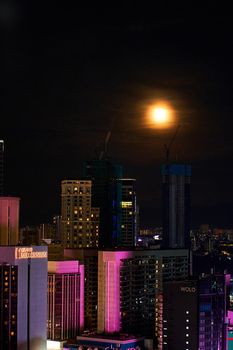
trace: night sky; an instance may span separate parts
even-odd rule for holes
[[[232,13],[227,9],[214,7],[211,3],[205,8],[172,8],[167,5],[160,5],[155,8],[137,7],[130,1],[127,6],[108,8],[71,8],[67,3],[64,8],[49,5],[32,8],[29,2],[5,1],[0,4],[0,17],[2,40],[1,55],[4,59],[1,68],[1,119],[0,138],[5,139],[5,194],[21,197],[21,225],[47,222],[52,215],[60,212],[60,180],[81,177],[84,160],[93,159],[108,130],[113,129],[108,151],[111,160],[123,165],[125,176],[136,178],[142,227],[161,225],[161,190],[160,165],[164,160],[163,145],[171,140],[174,130],[149,130],[144,123],[145,109],[148,104],[157,99],[169,101],[176,111],[177,121],[181,126],[172,150],[171,159],[190,163],[193,169],[192,182],[192,226],[207,223],[217,226],[233,227],[233,139],[232,135],[233,119],[233,57],[232,53],[233,33]]]

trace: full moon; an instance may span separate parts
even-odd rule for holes
[[[147,112],[147,122],[149,127],[152,128],[164,129],[172,127],[174,123],[174,112],[172,108],[168,103],[162,102],[157,102],[159,103],[152,104],[148,107]]]
[[[155,107],[153,111],[152,112],[152,116],[155,123],[159,123],[160,124],[168,122],[169,118],[169,114],[167,109],[160,107]]]

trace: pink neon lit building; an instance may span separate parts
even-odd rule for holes
[[[79,261],[48,261],[48,316],[47,327],[48,339],[55,340],[61,340],[74,338],[84,329],[84,265],[80,264]]]
[[[18,244],[19,236],[19,205],[20,199],[16,197],[0,197],[0,245],[16,245]]]
[[[106,332],[108,333],[119,332],[121,327],[120,310],[120,268],[122,264],[122,259],[126,259],[133,256],[133,252],[127,251],[100,251],[98,258],[99,259],[98,266],[98,332]]]
[[[148,339],[157,338],[161,344],[162,337],[162,329],[163,323],[162,304],[163,282],[171,280],[182,280],[188,277],[189,269],[189,251],[185,249],[175,250],[143,250],[138,249],[129,251],[98,251],[98,333],[103,333],[126,332],[129,334],[144,334]]]

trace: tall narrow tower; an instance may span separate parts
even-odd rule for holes
[[[3,196],[4,188],[3,190],[4,182],[4,141],[2,140],[0,140],[0,196]]]
[[[0,245],[17,245],[19,242],[19,210],[20,198],[16,197],[2,197],[1,195],[0,200]]]
[[[137,227],[138,223],[137,222],[137,212],[136,193],[135,186],[136,180],[128,178],[124,178],[116,180],[121,184],[122,195],[121,196],[121,228],[117,242],[118,247],[132,247],[136,245]]]
[[[122,178],[122,166],[114,164],[114,163],[106,159],[102,160],[95,160],[86,162],[84,168],[84,176],[92,181],[92,200],[93,206],[100,208],[100,232],[99,247],[114,247],[118,245],[118,239],[121,229],[121,212],[122,190],[121,182],[117,181],[117,179]]]
[[[162,181],[162,189],[163,211],[163,247],[168,249],[177,248],[189,248],[190,244],[190,188],[191,166],[183,164],[166,164],[161,167]]]

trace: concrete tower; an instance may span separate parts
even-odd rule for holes
[[[89,180],[64,180],[62,183],[62,203],[61,207],[62,221],[61,225],[62,229],[62,240],[66,248],[82,248],[97,247],[99,242],[99,208],[93,208],[91,205],[91,194],[92,182]]]
[[[189,248],[190,244],[190,188],[191,166],[182,164],[166,164],[161,167],[162,181],[163,219],[163,248]]]

